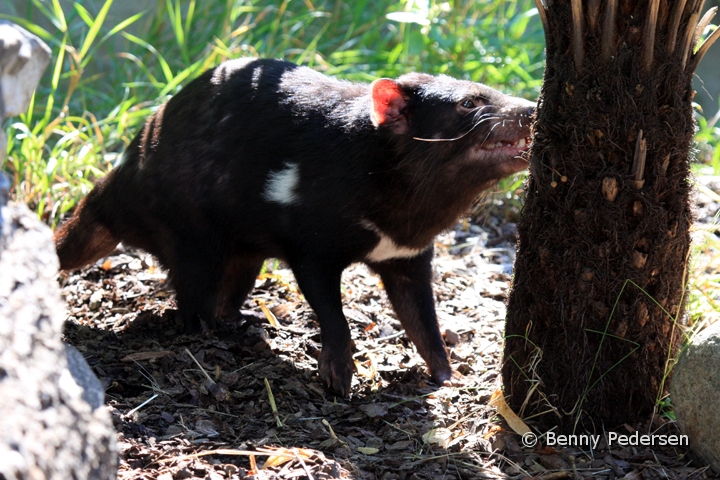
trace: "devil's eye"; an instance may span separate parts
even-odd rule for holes
[[[473,101],[469,99],[466,99],[460,104],[462,108],[471,109],[475,108],[475,105]]]

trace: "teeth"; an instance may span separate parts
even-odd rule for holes
[[[523,138],[514,143],[504,142],[501,141],[493,143],[485,144],[482,148],[486,150],[492,150],[505,147],[513,148],[524,149],[529,143],[526,138]]]

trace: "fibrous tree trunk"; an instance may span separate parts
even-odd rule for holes
[[[511,405],[527,414],[545,412],[540,421],[569,431],[580,420],[591,420],[596,429],[647,418],[662,390],[669,359],[675,355],[680,335],[675,323],[682,311],[691,218],[689,203],[689,160],[694,130],[691,81],[697,64],[720,32],[716,30],[698,48],[699,38],[711,17],[700,17],[703,0],[545,0],[535,0],[546,31],[547,63],[534,134],[526,201],[519,226],[519,248],[508,309],[503,374],[505,392]]]

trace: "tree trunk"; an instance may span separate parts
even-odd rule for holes
[[[676,322],[682,313],[689,245],[690,210],[689,155],[694,130],[691,82],[695,68],[720,29],[697,50],[695,46],[703,0],[546,0],[546,6],[536,0],[546,31],[547,63],[533,140],[526,202],[519,225],[519,248],[507,315],[503,375],[505,392],[516,411],[525,404],[524,415],[543,412],[541,423],[568,431],[582,423],[588,428],[607,428],[647,418],[663,392],[669,361],[675,357],[680,336]]]

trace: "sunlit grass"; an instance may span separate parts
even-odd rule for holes
[[[241,56],[259,56],[288,59],[342,78],[361,81],[397,76],[411,70],[447,74],[486,83],[515,94],[536,98],[542,79],[543,35],[532,0],[452,3],[416,0],[394,1],[286,0],[282,2],[239,0],[200,3],[196,0],[159,0],[111,25],[106,18],[114,0],[99,4],[61,3],[57,0],[33,0],[17,15],[0,14],[40,36],[52,49],[54,61],[43,79],[29,111],[6,126],[9,139],[8,157],[3,168],[13,179],[13,196],[37,211],[39,217],[53,225],[86,194],[95,179],[109,171],[115,158],[134,136],[145,117],[198,74],[224,60]]]
[[[720,108],[717,113],[711,118],[706,118],[701,115],[697,115],[698,129],[695,137],[698,145],[698,159],[701,164],[709,165],[712,167],[714,175],[720,175]]]

